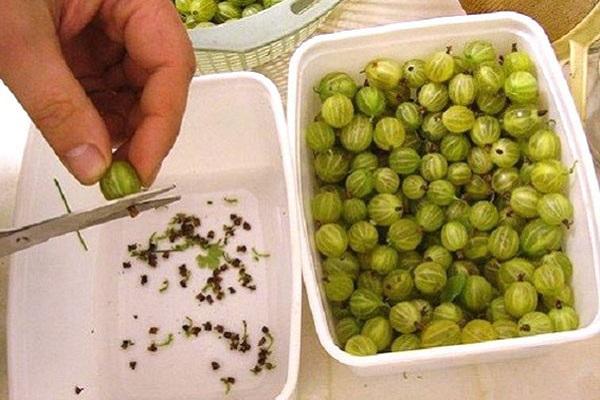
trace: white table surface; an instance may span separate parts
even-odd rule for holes
[[[398,400],[402,399],[419,400],[435,399],[454,400],[480,399],[485,400],[581,400],[600,400],[600,337],[578,343],[565,345],[558,349],[539,357],[489,364],[376,378],[361,378],[353,375],[349,369],[328,358],[318,342],[307,302],[304,301],[301,366],[298,388],[298,398],[302,400],[346,400],[359,399]],[[0,83],[0,228],[9,227],[11,223],[18,173],[30,121],[8,90]],[[6,317],[0,319],[0,399],[8,399],[6,356]],[[6,315],[8,276],[8,261],[0,257],[0,314]]]

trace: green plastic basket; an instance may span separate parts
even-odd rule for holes
[[[247,70],[252,69],[274,60],[283,55],[292,51],[301,43],[312,35],[330,12],[341,0],[286,0],[268,9],[253,16],[236,21],[208,28],[198,28],[188,31],[196,54],[198,73],[203,74]]]

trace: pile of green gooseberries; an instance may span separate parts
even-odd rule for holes
[[[515,48],[500,58],[491,42],[476,40],[465,44],[462,55],[453,55],[450,49],[402,63],[390,58],[375,59],[364,66],[365,82],[362,87],[346,72],[327,73],[314,88],[322,103],[319,115],[306,128],[305,139],[314,156],[314,170],[319,184],[310,206],[315,226],[314,244],[322,256],[323,288],[334,316],[337,341],[348,353],[360,356],[524,336],[576,329],[579,325],[571,284],[573,265],[564,248],[565,233],[573,221],[573,206],[566,194],[571,169],[561,162],[561,140],[538,106],[539,94],[535,66],[528,54]]]
[[[234,21],[254,15],[283,1],[284,0],[172,0],[178,11],[183,22],[188,29],[200,27],[209,27],[228,22]]]

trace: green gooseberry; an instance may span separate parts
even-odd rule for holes
[[[507,74],[509,75],[515,72],[522,71],[531,73],[535,73],[535,65],[531,59],[528,54],[522,51],[514,51],[504,55],[503,66]]]
[[[418,265],[423,262],[423,257],[419,252],[412,250],[408,251],[403,251],[399,253],[400,260],[399,261],[399,268],[403,270],[412,271]]]
[[[516,71],[507,76],[504,85],[504,91],[507,97],[514,103],[522,104],[535,103],[538,98],[538,87],[536,78],[531,73],[523,71]]]
[[[363,198],[369,195],[373,191],[374,187],[374,180],[373,173],[367,170],[363,169],[359,169],[350,173],[346,179],[345,184],[346,190],[350,196],[358,198]]]
[[[405,132],[403,124],[401,123],[399,119],[392,117],[384,117],[377,122],[375,129],[373,138],[375,143],[380,149],[388,151],[401,146],[405,139]]]
[[[500,210],[499,215],[499,226],[505,225],[509,226],[519,233],[521,232],[527,222],[526,219],[519,215],[510,207],[505,207]]]
[[[467,106],[473,103],[475,100],[478,88],[473,77],[473,76],[461,73],[459,73],[452,78],[449,83],[448,90],[449,98],[454,104],[459,105]]]
[[[565,277],[562,268],[559,266],[551,264],[543,264],[534,271],[533,278],[533,284],[538,292],[543,295],[550,296],[558,292],[565,284]]]
[[[402,192],[408,199],[415,200],[421,199],[425,195],[427,191],[428,185],[426,181],[419,175],[408,175],[402,182]]]
[[[345,301],[344,303],[330,303],[332,316],[337,320],[353,316],[348,305],[347,305]]]
[[[533,134],[528,141],[528,155],[531,160],[538,161],[549,159],[555,159],[559,160],[561,156],[561,143],[560,139],[556,133],[547,129],[542,129]]]
[[[492,178],[491,184],[492,188],[496,193],[501,194],[508,194],[520,184],[521,184],[519,171],[515,167],[511,168],[500,168],[493,173]]]
[[[391,351],[394,352],[414,350],[421,348],[420,340],[418,336],[414,334],[404,334],[399,336],[392,342],[391,347]]]
[[[354,290],[354,282],[348,275],[344,274],[334,274],[324,278],[325,283],[324,287],[326,296],[330,301],[341,302],[347,300],[352,294]]]
[[[400,179],[397,173],[390,168],[384,167],[386,168],[380,168],[374,171],[373,175],[374,181],[374,186],[375,190],[379,193],[395,193],[398,191],[400,184]]]
[[[484,277],[476,275],[468,275],[466,282],[460,297],[463,305],[469,310],[475,312],[479,312],[484,310],[487,308],[493,297],[493,291],[492,286]]]
[[[491,254],[497,259],[501,261],[507,260],[514,257],[519,252],[519,234],[512,228],[509,226],[503,225],[494,229],[490,235],[488,243],[488,248]]]
[[[512,167],[518,162],[521,156],[520,148],[518,143],[506,138],[501,138],[492,145],[490,151],[490,156],[493,163],[499,167],[503,168],[507,168]]]
[[[185,2],[186,4],[186,11],[179,9],[179,6],[184,2],[176,2],[176,5],[180,11],[188,12],[196,23],[207,22],[211,21],[215,16],[218,10],[218,3],[214,0],[194,0]]]
[[[421,315],[423,324],[426,324],[432,321],[433,315],[433,308],[430,302],[426,300],[422,299],[415,299],[410,301],[419,311]]]
[[[441,229],[440,236],[442,244],[445,248],[451,251],[456,251],[464,248],[467,244],[469,239],[469,235],[466,227],[461,223],[457,221],[450,221],[443,225]]]
[[[428,79],[425,70],[425,62],[421,60],[417,59],[412,59],[405,62],[402,67],[403,75],[405,81],[410,88],[418,88],[422,86],[426,83]]]
[[[505,301],[504,296],[500,296],[502,297],[497,297],[490,302],[488,309],[488,313],[489,319],[493,322],[505,319],[508,320],[512,320],[513,316],[506,311],[506,305]]]
[[[405,140],[403,144],[404,149],[405,148],[410,148],[416,150],[420,150],[423,144],[423,142],[420,136],[415,132],[407,131]]]
[[[501,130],[500,124],[497,118],[485,115],[477,118],[474,123],[473,127],[470,132],[470,137],[474,144],[481,147],[494,143],[500,138]]]
[[[516,322],[510,320],[502,319],[503,320],[494,321],[492,325],[494,328],[498,336],[498,339],[505,339],[517,337],[519,336],[518,326]]]
[[[338,321],[335,326],[335,331],[338,342],[342,345],[346,344],[350,338],[359,334],[361,329],[359,324],[355,318],[351,317],[347,317]]]
[[[416,306],[412,302],[404,301],[396,304],[390,309],[389,320],[393,329],[404,334],[409,334],[415,332],[420,326],[422,319],[422,315]]]
[[[346,196],[345,190],[343,187],[336,185],[331,184],[327,184],[327,185],[320,186],[318,190],[318,193],[332,193],[336,194],[341,198],[345,198]]]
[[[475,71],[474,77],[479,90],[484,93],[490,94],[494,94],[504,87],[505,80],[505,76],[503,67],[497,63],[493,62],[482,65]]]
[[[344,228],[338,224],[332,223],[321,225],[315,235],[315,241],[317,249],[324,255],[330,257],[340,257],[346,251],[348,244],[348,237]]]
[[[342,128],[347,125],[352,121],[354,114],[354,107],[351,100],[343,94],[335,93],[327,98],[323,103],[321,110],[321,116],[326,123],[335,128]]]
[[[449,100],[448,88],[444,84],[433,82],[428,82],[419,89],[418,96],[418,101],[421,106],[425,107],[426,110],[430,112],[438,112],[443,110],[446,106]]]
[[[410,296],[414,287],[414,283],[410,273],[408,270],[396,269],[389,272],[385,277],[383,281],[383,293],[386,298],[393,302],[407,300]]]
[[[400,103],[410,100],[411,93],[411,89],[404,82],[400,82],[398,86],[392,89],[384,90],[384,94],[386,99],[387,106],[393,109],[399,106]]]
[[[537,205],[540,218],[548,225],[564,225],[568,228],[571,224],[573,219],[573,206],[570,200],[562,194],[558,193],[550,193],[542,196]]]
[[[439,245],[434,245],[426,249],[423,255],[423,260],[426,262],[434,262],[442,266],[446,270],[449,268],[453,261],[453,257],[451,253],[444,247]]]
[[[559,266],[563,271],[565,282],[570,282],[573,272],[573,267],[572,263],[570,259],[564,252],[560,251],[553,251],[543,256],[541,260],[542,264],[553,265]]]
[[[433,82],[443,82],[447,81],[454,76],[454,58],[446,52],[440,51],[432,54],[427,60],[425,64],[425,73],[428,79]]]
[[[456,186],[461,186],[466,184],[471,181],[472,175],[472,171],[468,164],[464,162],[456,162],[449,165],[446,179],[452,184]]]
[[[424,262],[416,267],[413,272],[414,276],[414,283],[416,288],[422,293],[426,295],[433,295],[438,293],[445,287],[447,280],[447,276],[445,270],[441,265],[434,262]]]
[[[466,73],[470,72],[471,68],[468,64],[465,58],[461,56],[453,56],[455,73],[457,74],[460,73]]]
[[[376,117],[380,115],[385,111],[386,105],[386,101],[384,93],[379,88],[368,86],[359,89],[355,96],[355,102],[359,111],[370,117]]]
[[[397,87],[402,77],[402,66],[397,61],[387,58],[379,58],[369,62],[364,69],[369,85],[380,89],[387,90]]]
[[[379,167],[379,160],[377,156],[370,152],[367,151],[356,154],[352,160],[350,171],[354,171],[360,169],[364,169],[368,170],[373,171]]]
[[[452,201],[456,199],[456,190],[453,184],[446,180],[440,179],[429,183],[426,196],[429,201],[434,204],[440,206],[445,206],[449,205]],[[443,211],[442,213],[440,209],[440,215],[444,216],[443,215]]]
[[[254,3],[245,7],[242,11],[242,18],[246,18],[255,15],[264,10],[264,6],[262,4],[258,3]]]
[[[535,218],[538,214],[538,210],[537,205],[541,197],[539,193],[535,189],[530,186],[521,186],[513,190],[510,195],[510,207],[517,214],[526,218]]]
[[[469,238],[467,245],[463,249],[463,255],[469,260],[477,262],[482,262],[490,258],[491,255],[488,248],[489,235],[485,234],[478,234],[477,236],[473,236]],[[487,278],[491,281],[493,280]]]
[[[491,42],[482,40],[475,40],[469,42],[465,44],[463,51],[463,55],[467,63],[472,67],[476,67],[483,63],[495,61],[497,56],[496,51],[494,47]]]
[[[421,158],[417,151],[411,148],[401,147],[402,148],[397,148],[392,151],[388,159],[389,167],[397,173],[401,175],[408,175],[412,174],[418,170],[421,164]]]
[[[369,338],[365,336],[361,335],[355,335],[349,339],[345,345],[344,350],[348,353],[355,356],[368,356],[377,354],[377,347],[375,343]]]
[[[445,110],[442,115],[442,121],[444,125],[450,132],[455,133],[461,133],[471,130],[475,122],[475,115],[472,110],[464,106],[460,105],[454,105]]]
[[[369,216],[377,225],[385,226],[389,226],[398,221],[402,217],[404,209],[401,199],[396,194],[382,193],[374,196],[369,202],[367,207]]]
[[[498,271],[498,284],[500,289],[505,291],[513,282],[526,281],[531,282],[533,278],[533,274],[535,269],[532,263],[523,258],[516,257],[502,263]]]
[[[423,120],[423,116],[421,111],[418,105],[415,102],[410,101],[404,102],[398,105],[395,114],[396,118],[401,121],[401,122],[406,129],[410,131],[414,131],[422,126]]]
[[[558,250],[561,245],[563,237],[563,232],[560,226],[554,226],[546,224],[542,219],[536,219],[529,222],[523,229],[521,233],[521,247],[524,253],[531,257],[537,257],[541,256],[545,253],[554,250]]]
[[[368,217],[368,211],[366,203],[361,199],[353,198],[344,201],[342,214],[344,221],[350,224],[353,224],[359,221],[364,220]]]
[[[524,315],[519,319],[518,324],[519,336],[528,336],[553,332],[554,329],[552,321],[548,315],[541,312],[534,311]]]
[[[226,0],[228,1],[220,1],[217,5],[217,10],[214,16],[214,21],[217,23],[224,23],[229,20],[233,20],[241,18],[242,14],[242,9],[231,2],[232,1]]]
[[[337,257],[328,257],[324,260],[323,265],[323,269],[328,276],[339,274],[345,274],[353,279],[357,279],[359,272],[360,266],[358,260],[354,254],[350,252],[344,252],[341,256]]]
[[[526,314],[536,310],[538,303],[538,295],[534,286],[530,282],[524,281],[518,281],[510,284],[504,294],[504,302],[506,310],[510,315],[516,318],[520,318]]]
[[[544,160],[534,164],[531,171],[531,183],[534,188],[543,193],[555,193],[562,192],[567,185],[570,172],[566,166],[559,161],[555,160]]]
[[[332,72],[327,74],[322,78],[317,87],[314,88],[315,92],[319,94],[320,98],[323,102],[328,98],[335,94],[341,94],[353,100],[358,88],[353,78],[346,73],[342,72]]]
[[[365,253],[370,251],[377,245],[379,238],[378,232],[374,225],[366,221],[359,221],[352,225],[348,231],[347,235],[348,237],[348,242],[351,249],[358,253]]]
[[[488,231],[492,229],[497,225],[499,217],[498,212],[496,208],[491,202],[487,201],[479,201],[472,206],[470,211],[469,220],[472,226],[476,229],[480,231]]]
[[[467,202],[463,200],[455,200],[447,207],[446,212],[446,219],[449,221],[457,221],[464,225],[469,224],[469,218],[471,206]]]
[[[578,328],[579,324],[579,318],[577,313],[572,307],[566,306],[561,306],[560,308],[556,308],[552,309],[548,312],[548,316],[552,321],[555,332],[574,330]]]
[[[444,223],[445,218],[444,211],[439,206],[432,202],[427,201],[418,209],[415,216],[417,222],[425,232],[434,232],[438,230]]]
[[[520,105],[512,106],[507,109],[503,115],[502,124],[503,129],[515,138],[525,138],[532,134],[539,126],[540,122],[540,118],[536,106],[532,105]]]
[[[423,330],[421,334],[421,348],[427,348],[450,345],[456,345],[461,343],[461,330],[458,324],[452,321],[446,320],[435,320],[428,324]]]
[[[422,125],[422,132],[425,137],[429,140],[433,142],[439,141],[446,136],[449,132],[443,123],[442,118],[442,114],[440,111],[435,113],[429,113],[425,115]]]
[[[433,312],[433,320],[448,320],[456,323],[460,325],[464,324],[465,316],[463,310],[457,305],[451,302],[444,302],[435,308]]]
[[[106,200],[112,200],[120,198],[140,192],[142,188],[142,183],[134,167],[127,161],[116,160],[112,162],[110,166],[104,174],[99,183],[100,189],[103,195]]]
[[[370,265],[372,270],[380,274],[385,275],[397,268],[399,260],[399,256],[397,251],[393,248],[389,246],[383,245],[377,245],[373,250],[370,255],[371,259]]]
[[[383,279],[379,274],[372,270],[368,270],[361,273],[358,278],[357,283],[357,287],[361,289],[365,289],[370,291],[374,293],[379,296],[383,296]],[[370,261],[370,253],[368,258]]]
[[[429,182],[441,179],[445,177],[447,173],[448,165],[446,158],[442,155],[438,153],[429,153],[424,156],[421,160],[420,167],[421,176]]]
[[[457,275],[462,274],[466,276],[471,275],[480,275],[480,272],[478,268],[472,261],[466,260],[458,260],[454,261],[448,270],[448,274],[453,277]]]
[[[472,147],[469,152],[467,156],[467,164],[471,169],[473,173],[478,174],[486,174],[492,170],[494,166],[490,153],[481,147]]]
[[[352,314],[359,319],[366,320],[379,315],[383,315],[387,307],[383,301],[382,297],[367,289],[358,287],[351,296],[349,303]]]
[[[376,346],[378,351],[383,351],[389,347],[393,338],[393,331],[389,322],[386,318],[379,316],[367,320],[363,326],[361,331],[361,335],[370,338]]]
[[[489,115],[495,115],[500,113],[505,108],[507,99],[504,93],[500,91],[494,94],[487,93],[483,93],[480,91],[477,96],[476,103],[479,109],[483,112]]]
[[[456,135],[448,135],[443,138],[440,145],[440,152],[447,160],[452,162],[461,161],[465,160],[470,152],[471,146],[469,139],[464,135],[458,134]]]
[[[311,207],[313,219],[321,223],[326,223],[335,222],[339,220],[341,216],[343,208],[342,200],[338,194],[333,192],[323,192],[316,195],[311,202]]]
[[[315,152],[323,152],[332,149],[336,141],[335,133],[332,127],[322,121],[315,121],[308,125],[305,135],[308,147]]]
[[[404,218],[396,221],[390,226],[387,237],[388,243],[390,244],[399,251],[414,250],[421,242],[423,238],[423,232],[421,227],[411,219]]]
[[[475,319],[468,322],[463,328],[461,335],[461,339],[463,344],[467,344],[478,343],[498,339],[498,335],[493,326],[489,321],[480,319]]]
[[[471,181],[464,186],[464,197],[473,200],[482,200],[488,198],[493,192],[493,191],[490,185],[484,178],[479,175],[473,175]]]
[[[482,267],[482,274],[495,288],[499,286],[498,279],[498,274],[501,264],[498,260],[491,258],[486,260]]]
[[[369,119],[362,115],[355,115],[350,122],[341,130],[339,138],[343,147],[348,150],[356,153],[361,152],[369,148],[373,139],[373,128]]]
[[[547,296],[542,296],[543,304],[548,308],[560,307],[562,305],[567,305],[573,307],[574,303],[574,296],[572,288],[568,285],[564,285],[557,293]]]

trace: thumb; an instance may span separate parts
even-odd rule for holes
[[[63,58],[58,40],[53,31],[46,34],[27,32],[30,36],[16,34],[9,38],[0,39],[0,48],[6,56],[0,57],[0,76],[15,95],[64,165],[83,184],[89,185],[98,181],[111,163],[111,146],[110,137],[104,122]]]

